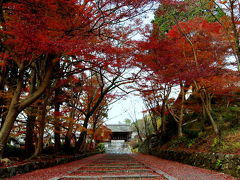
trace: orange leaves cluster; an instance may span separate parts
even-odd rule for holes
[[[112,133],[110,129],[109,130],[106,126],[102,126],[98,128],[98,130],[97,128],[95,133],[94,135],[94,139],[100,141],[109,141],[111,138],[111,133]]]
[[[202,18],[197,17],[186,22],[181,22],[177,25],[173,26],[171,30],[168,32],[168,36],[171,38],[178,38],[183,36],[183,33],[192,37],[198,35],[206,35],[219,36],[223,35],[223,32],[222,27],[219,23],[215,22],[209,22],[206,20]],[[179,27],[180,28],[182,32],[179,31]]]
[[[224,95],[233,96],[234,94],[235,93],[240,91],[240,89],[239,84],[240,80],[239,76],[236,75],[236,73],[231,73],[231,72],[228,74],[216,75],[206,78],[201,78],[199,81],[199,85],[206,88],[209,93],[212,93],[218,95]]]

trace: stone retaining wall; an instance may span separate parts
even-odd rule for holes
[[[231,174],[231,175],[236,177],[240,177],[240,155],[228,154],[215,153],[195,152],[176,151],[170,150],[162,150],[158,148],[153,148],[149,153],[149,154],[160,157],[164,159],[172,160],[191,165],[203,168],[219,171],[227,174]]]
[[[44,162],[46,161],[41,161],[29,162],[24,164],[12,166],[4,168],[0,168],[0,178],[6,178],[20,174],[26,173],[37,169],[41,169],[50,167],[65,163],[66,163],[77,160],[97,154],[98,153],[87,153],[89,154],[84,154],[71,157],[67,158],[61,158],[53,159],[55,160],[48,162],[50,161]]]

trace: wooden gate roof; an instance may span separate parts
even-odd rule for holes
[[[105,125],[110,129],[111,129],[112,132],[132,132],[131,126],[130,125],[122,124],[108,124],[110,125]]]

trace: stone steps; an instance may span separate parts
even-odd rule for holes
[[[110,173],[108,174],[115,173],[120,173],[120,172],[124,173],[128,173],[143,172],[152,172],[151,170],[145,169],[126,169],[118,170],[120,169],[116,170],[108,170],[110,169],[102,170],[92,170],[85,169],[81,170],[75,171],[75,173]]]
[[[123,179],[124,180],[129,179],[127,180],[138,179],[142,179],[140,180],[146,179],[150,179],[152,180],[157,179],[155,180],[159,179],[159,175],[148,175],[136,174],[134,175],[112,175],[96,176],[70,176],[61,178],[58,180],[82,180],[86,179],[97,180],[102,179],[115,180],[119,180]]]
[[[139,163],[120,163],[122,164],[112,163],[105,164],[99,163],[93,163],[95,164],[91,164],[87,166],[132,166],[139,165]]]
[[[56,179],[57,180],[67,180],[94,179],[107,179],[111,180],[124,179],[124,180],[129,179],[156,179],[160,180],[161,179],[166,179],[161,175],[156,172],[130,156],[126,154],[106,154],[106,155],[99,159],[88,164],[84,164],[83,166],[73,170],[73,171],[69,172],[69,175]]]
[[[117,166],[106,165],[108,166],[101,165],[103,166],[84,166],[81,168],[96,169],[118,169],[131,167],[132,168],[139,168],[144,167],[146,166],[140,165],[135,165],[123,166],[125,165]]]

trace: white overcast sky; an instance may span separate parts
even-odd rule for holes
[[[127,119],[133,119],[137,118],[138,119],[142,118],[142,113],[141,113],[144,108],[144,106],[143,102],[141,98],[133,95],[134,94],[130,94],[125,99],[122,99],[113,104],[110,108],[108,115],[109,116],[107,122],[106,120],[106,124],[118,124],[119,122],[124,123],[124,120]]]
[[[142,112],[144,109],[144,105],[142,99],[139,97],[134,95],[134,93],[128,95],[124,98],[111,105],[110,108],[108,115],[108,120],[107,118],[106,124],[118,124],[119,122],[124,123],[124,120],[127,119],[139,119],[143,117]],[[154,17],[154,12],[151,11],[150,13],[150,11],[142,17],[144,17],[144,22],[143,26],[147,24],[150,24]],[[134,39],[138,39],[142,36],[139,35],[135,35],[137,36],[133,37]]]

